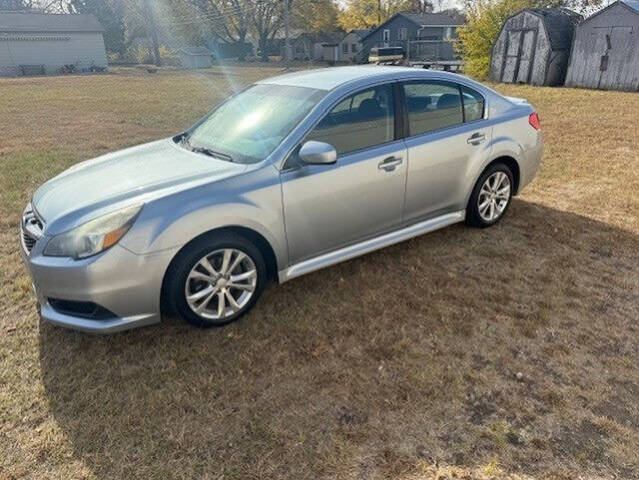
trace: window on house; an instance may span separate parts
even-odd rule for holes
[[[349,50],[349,45],[348,43],[344,43],[342,46],[342,50],[343,54],[348,54]]]
[[[407,28],[400,28],[399,32],[398,33],[398,40],[407,40]]]
[[[390,40],[390,30],[386,29],[384,30],[383,31],[383,41],[385,42],[389,42]]]
[[[352,44],[351,45],[351,53],[356,53],[357,51],[357,45],[358,44],[354,43]]]

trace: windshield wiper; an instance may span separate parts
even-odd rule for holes
[[[199,153],[215,158],[231,162],[235,162],[232,157],[223,153],[215,151],[211,149],[204,147],[196,147],[190,146],[190,150],[195,153]],[[186,139],[183,141],[188,142]]]
[[[183,146],[188,146],[188,132],[184,132],[182,133],[177,135],[173,137],[173,141],[177,144],[179,144]]]
[[[199,153],[215,158],[231,162],[234,162],[234,159],[230,156],[226,154],[212,150],[212,149],[204,147],[195,147],[190,144],[188,137],[188,133],[186,132],[173,138],[178,143],[184,148],[195,153]]]

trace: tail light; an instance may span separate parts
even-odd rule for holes
[[[540,122],[539,117],[537,113],[533,113],[529,115],[529,124],[536,130],[540,130]]]

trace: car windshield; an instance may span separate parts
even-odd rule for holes
[[[324,96],[327,91],[308,88],[266,84],[256,84],[229,99],[193,128],[182,139],[186,147],[198,152],[208,154],[213,157],[240,163],[256,163],[265,159]]]

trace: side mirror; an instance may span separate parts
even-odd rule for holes
[[[337,159],[337,153],[335,148],[331,144],[311,140],[304,143],[300,149],[299,153],[299,157],[305,164],[320,165],[334,164]]]

